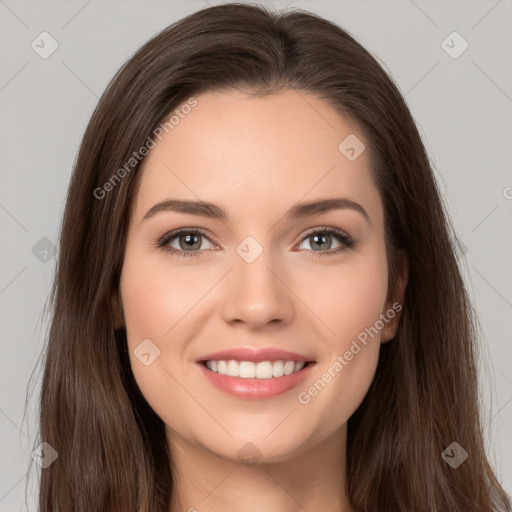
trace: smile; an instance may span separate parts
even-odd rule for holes
[[[307,363],[303,361],[285,361],[281,360],[273,361],[264,361],[256,363],[251,361],[221,360],[218,361],[210,360],[205,362],[206,367],[213,372],[223,375],[234,377],[238,377],[246,379],[252,378],[261,379],[279,378],[296,373],[303,369]]]
[[[272,398],[285,393],[300,385],[309,374],[316,363],[312,361],[295,361],[291,360],[263,361],[258,362],[229,360],[208,360],[199,362],[197,366],[206,378],[209,383],[222,392],[240,399],[251,400],[263,400]]]

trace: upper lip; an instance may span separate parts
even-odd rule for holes
[[[208,354],[197,360],[200,361],[213,361],[226,360],[249,361],[253,362],[272,361],[282,360],[287,361],[302,361],[307,362],[313,360],[305,356],[292,352],[275,348],[254,348],[244,347],[242,348],[234,348]]]

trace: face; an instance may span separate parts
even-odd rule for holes
[[[120,285],[120,300],[127,336],[133,374],[144,397],[165,424],[169,440],[179,439],[207,452],[235,461],[246,451],[256,450],[263,461],[283,461],[319,444],[341,431],[368,391],[377,364],[380,344],[394,336],[398,315],[395,298],[388,297],[383,205],[370,173],[368,149],[361,152],[364,136],[318,97],[290,90],[278,94],[252,99],[239,92],[210,92],[196,97],[197,105],[157,143],[145,159],[132,207]],[[205,209],[185,203],[199,201],[215,205]],[[332,199],[341,200],[318,207],[304,205]]]

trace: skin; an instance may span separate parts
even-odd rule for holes
[[[350,133],[365,141],[358,129],[341,118],[326,102],[310,94],[289,90],[262,98],[250,98],[239,91],[209,92],[196,97],[198,105],[151,150],[144,163],[132,206],[120,285],[118,318],[126,326],[132,370],[143,395],[164,423],[171,452],[175,494],[169,511],[299,511],[349,511],[345,491],[346,423],[368,392],[377,363],[380,345],[395,336],[399,314],[379,332],[306,406],[298,402],[297,393],[308,390],[364,330],[371,326],[397,302],[401,304],[408,273],[402,268],[394,293],[388,290],[383,205],[371,176],[368,149],[351,163],[337,148]],[[212,351],[241,347],[276,347],[302,354],[317,362],[307,379],[296,388],[274,398],[254,401],[231,397],[211,385],[196,365],[196,360]],[[143,221],[144,215],[154,204],[169,198],[209,201],[227,210],[230,219],[226,222],[167,210]],[[285,222],[282,217],[293,204],[336,196],[346,197],[364,206],[370,221],[353,209],[341,209]],[[175,256],[156,246],[161,236],[177,228],[201,228],[210,234],[199,238],[200,250],[190,257]],[[332,251],[343,245],[333,236],[319,249],[305,231],[331,226],[349,233],[358,243],[338,253],[315,258],[316,253]],[[263,253],[250,265],[236,253],[236,247],[249,235],[263,247]],[[133,353],[143,339],[149,339],[160,349],[160,356],[146,367]],[[236,454],[250,441],[258,450],[256,465],[244,464]],[[188,250],[177,236],[169,244],[177,250]]]

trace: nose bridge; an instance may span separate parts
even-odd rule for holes
[[[236,253],[233,258],[233,269],[230,273],[223,313],[226,321],[238,320],[255,326],[268,323],[274,320],[289,321],[293,310],[289,291],[285,285],[286,277],[283,273],[282,268],[270,247],[265,247],[252,236],[247,236],[236,248]],[[267,243],[270,237],[266,237]]]

